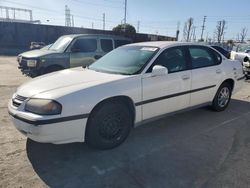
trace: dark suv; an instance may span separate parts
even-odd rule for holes
[[[46,48],[43,48],[39,50],[34,50],[23,53],[18,56],[17,60],[19,64],[19,69],[25,74],[29,76],[33,77],[60,70],[80,66],[87,66],[91,64],[98,59],[107,53],[120,46],[131,43],[131,40],[123,37],[106,35],[97,35],[82,34],[78,35],[66,35],[61,37],[54,43]]]

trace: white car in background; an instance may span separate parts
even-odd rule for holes
[[[126,139],[132,127],[166,114],[204,105],[211,105],[215,111],[222,111],[228,106],[232,93],[236,92],[241,88],[244,77],[240,62],[229,60],[218,52],[207,46],[188,43],[166,42],[147,42],[127,45],[114,50],[103,57],[87,68],[76,68],[49,74],[35,79],[19,87],[8,104],[9,113],[13,118],[14,124],[19,131],[31,139],[38,142],[58,144],[76,142],[85,142],[91,146],[101,149],[109,149],[119,145]]]
[[[243,70],[246,77],[246,78],[250,79],[250,44],[240,44],[236,46],[235,46],[231,52],[231,59],[235,60],[239,60],[242,64],[243,66]]]

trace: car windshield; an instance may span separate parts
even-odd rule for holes
[[[135,46],[125,46],[114,50],[109,53],[94,63],[88,68],[99,72],[103,72],[116,74],[131,75],[136,74],[141,70],[154,55],[158,50],[158,48],[157,47]]]
[[[250,45],[249,44],[245,44],[243,45],[239,45],[238,48],[238,52],[245,52],[249,50],[250,50]]]
[[[48,50],[52,45],[53,44],[48,44],[50,45],[47,45],[40,49],[43,50]]]
[[[59,38],[58,39],[58,40],[49,47],[49,50],[58,51],[64,51],[71,42],[73,39],[72,37],[67,36],[63,36]]]

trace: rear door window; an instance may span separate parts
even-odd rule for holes
[[[97,40],[95,39],[77,39],[73,46],[74,49],[77,49],[78,52],[86,53],[91,52],[95,52],[97,49]]]
[[[100,40],[101,44],[101,49],[105,52],[109,52],[113,50],[113,41],[110,39],[102,39]]]
[[[206,67],[210,66],[217,65],[220,63],[221,59],[220,55],[217,53],[208,48],[204,47],[195,46],[193,47],[189,47],[189,51],[191,58],[192,68],[199,68]]]

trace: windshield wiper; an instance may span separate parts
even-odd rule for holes
[[[134,75],[130,73],[127,73],[115,72],[103,70],[93,69],[89,69],[89,66],[87,66],[84,68],[98,72],[112,74],[125,75]]]

